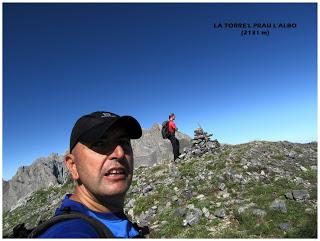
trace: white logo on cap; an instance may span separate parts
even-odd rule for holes
[[[108,112],[102,113],[102,116],[100,117],[105,118],[112,117],[116,117],[116,116]]]

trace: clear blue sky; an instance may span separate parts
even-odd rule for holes
[[[74,123],[81,115],[98,110],[108,110],[122,115],[127,114],[137,117],[143,128],[150,128],[153,123],[162,123],[171,111],[177,114],[176,123],[181,131],[191,136],[198,123],[222,143],[236,144],[257,140],[304,142],[317,140],[317,3],[291,4],[268,3],[264,4],[219,4],[215,3],[199,4],[75,4],[35,4],[3,3],[3,179],[11,179],[19,166],[31,164],[36,158],[47,156],[53,152],[61,154],[68,148],[70,133]],[[296,29],[270,29],[269,36],[241,36],[241,29],[214,29],[213,23],[297,23]]]

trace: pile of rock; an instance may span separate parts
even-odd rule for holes
[[[192,142],[192,144],[191,148],[184,148],[183,152],[180,156],[180,159],[184,159],[192,157],[200,157],[205,154],[208,153],[214,153],[220,148],[220,144],[216,139],[211,141],[210,136],[211,138],[213,134],[209,134],[206,132],[201,128],[197,128],[194,132],[194,137],[191,142]]]

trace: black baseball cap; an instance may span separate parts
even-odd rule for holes
[[[142,135],[142,130],[140,125],[136,119],[130,116],[120,116],[110,112],[99,111],[89,114],[85,115],[79,118],[73,127],[70,139],[70,154],[75,145],[79,142],[89,143],[94,142],[100,139],[108,129],[117,123],[124,127],[127,131],[130,139],[139,139]]]

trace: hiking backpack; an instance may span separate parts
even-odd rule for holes
[[[7,236],[4,236],[4,238],[35,238],[42,234],[52,226],[58,223],[66,220],[75,219],[82,219],[88,222],[96,231],[100,239],[101,238],[115,238],[113,234],[108,227],[107,227],[101,222],[94,218],[79,212],[73,211],[68,207],[63,210],[64,212],[63,214],[59,215],[53,217],[48,220],[42,222],[40,221],[38,226],[30,229],[26,228],[24,223],[18,225],[13,229],[13,233]],[[148,227],[140,227],[135,223],[132,224],[139,233],[138,238],[144,238],[145,235],[149,233]]]
[[[162,127],[161,131],[163,139],[167,139],[169,136],[169,131],[168,124],[169,126],[169,121],[165,121],[162,123]]]

